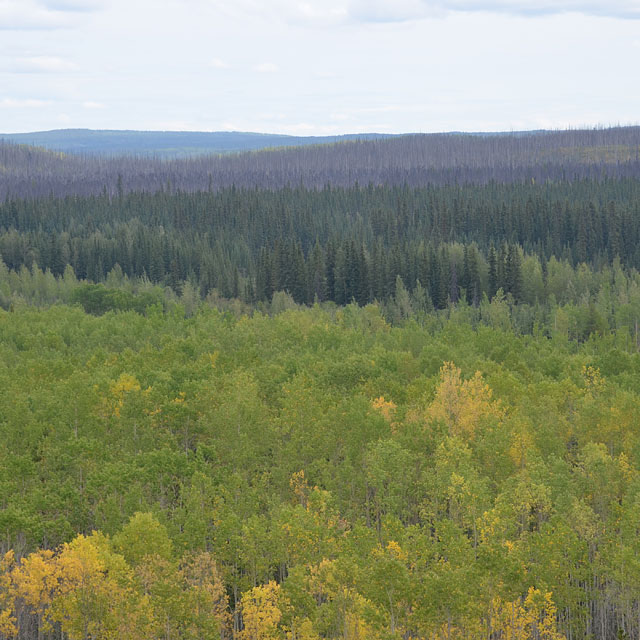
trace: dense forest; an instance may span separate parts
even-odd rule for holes
[[[393,329],[376,306],[297,310],[251,317],[202,308],[190,319],[179,306],[92,316],[68,307],[0,311],[2,473],[0,631],[8,638],[18,629],[21,638],[177,638],[449,638],[630,638],[638,636],[640,453],[640,355],[619,335],[596,336],[579,346],[560,328],[551,336],[517,336],[497,301],[486,324],[474,327],[464,309]]]
[[[180,159],[156,159],[137,156],[113,157],[63,154],[0,141],[0,197],[29,197],[101,194],[105,189],[110,196],[123,191],[181,191],[216,190],[222,187],[259,187],[271,189],[302,185],[311,188],[321,188],[328,184],[342,186],[376,184],[420,186],[435,184],[541,181],[560,181],[587,178],[600,180],[606,177],[640,177],[640,127],[620,127],[609,129],[558,131],[496,135],[450,134],[405,135],[384,139],[362,140],[245,153],[200,156]]]
[[[43,640],[618,640],[640,637],[640,128],[483,136],[461,135],[415,136],[185,160],[81,157],[0,144],[0,603],[0,639]]]
[[[71,268],[74,278],[119,287],[140,279],[168,288],[174,296],[235,298],[249,305],[270,302],[275,292],[285,291],[298,303],[325,302],[366,304],[375,300],[390,307],[389,316],[441,310],[464,301],[479,312],[481,303],[501,292],[519,319],[518,326],[524,333],[543,323],[557,304],[581,307],[571,325],[572,336],[585,340],[592,331],[610,329],[637,331],[640,254],[640,180],[612,179],[599,182],[587,180],[560,183],[408,188],[381,186],[343,188],[262,190],[230,188],[214,192],[130,194],[6,201],[0,205],[0,255],[6,269],[0,273],[0,304],[8,309],[14,296],[38,290],[45,304],[57,300],[54,281]],[[33,279],[44,281],[48,273],[50,293],[27,284]]]

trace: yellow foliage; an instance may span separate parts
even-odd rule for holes
[[[386,549],[390,556],[394,557],[393,558],[402,562],[407,562],[408,558],[407,554],[396,541],[392,540],[387,544]]]
[[[604,387],[605,379],[601,374],[599,368],[591,366],[583,365],[581,372],[587,391],[591,393],[597,393]]]
[[[319,600],[328,595],[330,596],[335,594],[336,583],[335,572],[335,561],[325,558],[317,565],[310,567],[310,587],[312,591],[316,595]]]
[[[89,636],[97,640],[132,640],[149,635],[152,624],[152,613],[147,599],[134,592],[131,571],[122,557],[112,552],[107,539],[99,533],[88,536],[79,535],[71,542],[63,545],[56,551],[40,550],[24,558],[10,570],[11,600],[20,600],[37,616],[40,631],[50,631],[54,622],[58,623],[69,640],[80,640]],[[13,612],[8,608],[0,612],[0,633],[12,636]]]
[[[618,465],[623,476],[627,482],[631,482],[635,476],[635,472],[633,467],[630,463],[627,455],[623,451],[618,457]]]
[[[177,405],[185,403],[184,402],[186,397],[186,393],[182,391],[180,391],[177,397],[173,399],[172,403]]]
[[[39,550],[24,558],[15,568],[12,573],[13,588],[16,596],[23,600],[45,623],[48,619],[48,613],[58,585],[58,570],[54,558],[53,552],[49,550]]]
[[[524,423],[513,424],[513,432],[511,445],[509,449],[509,456],[518,468],[523,468],[526,466],[528,454],[534,450],[534,442],[529,431]]]
[[[12,578],[11,573],[14,568],[15,562],[14,553],[10,549],[0,561],[0,635],[7,637],[12,637],[17,634],[16,619],[13,613],[13,602],[15,595],[12,583]]]
[[[85,586],[95,579],[97,575],[104,572],[106,568],[101,552],[93,539],[80,534],[70,543],[65,543],[62,547],[57,559],[57,567],[61,584],[60,588],[63,592],[73,589],[77,586]]]
[[[79,535],[71,542],[61,545],[56,551],[40,550],[15,563],[11,552],[0,560],[0,636],[11,637],[18,633],[16,607],[36,615],[39,632],[50,632],[56,623],[68,640],[136,640],[159,637],[170,629],[172,639],[180,628],[188,638],[218,638],[230,631],[230,620],[226,590],[220,573],[212,556],[207,552],[185,557],[181,566],[159,556],[146,556],[136,576],[122,555],[115,553],[109,538],[95,532],[89,536]],[[149,537],[157,549],[163,547],[156,534]]]
[[[492,391],[485,383],[480,372],[476,372],[470,380],[462,381],[460,369],[451,362],[445,362],[440,370],[440,383],[437,389],[435,399],[426,412],[427,420],[442,421],[448,426],[450,435],[457,435],[472,439],[480,423],[489,418],[502,419],[505,414],[498,401],[492,400]]]
[[[282,617],[281,606],[286,603],[279,585],[273,581],[269,581],[265,586],[257,586],[243,594],[241,600],[242,619],[244,627],[238,636],[239,640],[271,640],[283,637],[279,627]]]
[[[290,479],[289,484],[297,500],[302,506],[307,507],[307,499],[309,491],[309,487],[305,477],[304,469],[293,473]]]
[[[9,550],[5,554],[0,561],[0,580],[4,579],[10,570],[12,570],[15,564],[15,556],[13,550]]]
[[[408,554],[396,541],[392,540],[387,543],[386,548],[379,544],[372,550],[372,554],[375,558],[382,559],[388,559],[404,563],[408,562]]]
[[[356,610],[348,610],[345,615],[343,635],[345,640],[375,640],[380,637],[373,627],[363,619],[358,610],[363,607],[357,607]],[[359,596],[358,599],[362,599],[362,605],[364,605],[364,599]]]
[[[118,599],[118,584],[106,575],[107,569],[103,551],[100,547],[100,540],[93,536],[89,537],[79,535],[70,543],[63,545],[57,558],[56,569],[58,580],[58,592],[52,606],[52,619],[62,624],[62,628],[71,640],[82,640],[89,632],[92,638],[103,638],[112,637],[107,632],[112,622],[112,607]]]
[[[135,377],[129,374],[123,373],[117,380],[111,383],[110,390],[113,396],[117,398],[121,398],[127,393],[133,391],[140,391],[141,388],[139,383]]]
[[[129,374],[123,373],[118,379],[109,385],[110,397],[107,404],[111,414],[119,418],[127,394],[141,391],[141,386],[135,377]]]
[[[12,614],[11,610],[5,609],[0,612],[0,634],[4,637],[12,637],[18,634],[18,630],[16,624],[16,618]]]
[[[377,411],[384,417],[387,422],[391,423],[397,406],[393,401],[387,401],[382,395],[372,401],[372,407]]]
[[[506,640],[564,640],[564,636],[556,630],[556,608],[550,592],[542,592],[530,586],[526,598],[510,602],[504,602],[498,597],[494,598],[491,605],[489,618],[493,635]]]

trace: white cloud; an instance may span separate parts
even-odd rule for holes
[[[71,61],[55,56],[33,56],[33,57],[17,58],[10,68],[13,71],[21,73],[65,73],[78,70],[78,65]]]
[[[276,64],[268,62],[264,62],[259,64],[254,67],[254,70],[260,73],[275,73],[279,71],[279,67]]]
[[[389,123],[357,124],[350,125],[346,132],[344,126],[341,122],[319,124],[317,122],[289,120],[274,122],[267,122],[250,118],[239,121],[228,121],[221,124],[216,130],[249,132],[250,131],[273,134],[309,136],[321,136],[342,135],[346,133],[364,133],[373,131],[384,132],[393,132],[393,128]]]
[[[260,121],[281,121],[287,119],[287,114],[280,112],[276,113],[260,113],[256,114],[256,119]]]
[[[98,10],[104,7],[105,3],[103,0],[41,0],[41,2],[46,8],[54,11],[69,12],[88,12]]]
[[[529,16],[559,14],[571,12],[597,16],[630,19],[640,19],[640,5],[637,0],[352,0],[349,6],[349,17],[355,21],[366,22],[386,22],[403,21],[437,15],[444,15],[449,12],[487,12]]]
[[[571,12],[597,16],[632,19],[640,19],[640,2],[636,0],[303,0],[272,0],[268,3],[251,0],[235,0],[232,5],[225,0],[209,0],[217,10],[236,17],[243,14],[249,18],[278,18],[287,23],[316,27],[326,27],[338,24],[370,22],[375,23],[399,22],[436,16],[443,16],[451,12],[486,12],[526,16],[559,14]]]
[[[144,127],[141,127],[145,130],[162,131],[207,131],[202,126],[195,122],[182,120],[158,120],[146,123]]]
[[[32,0],[0,0],[0,30],[11,31],[11,30],[56,29],[65,27],[69,25],[69,18],[61,13],[51,10]]]
[[[209,67],[217,69],[226,69],[230,68],[230,65],[223,60],[219,58],[213,58],[209,63]]]
[[[640,18],[640,6],[636,0],[442,0],[442,4],[448,9],[464,11],[488,11],[530,15],[554,14],[572,12],[590,15],[626,18]]]
[[[628,121],[640,112],[640,89],[633,79],[640,36],[638,21],[605,19],[584,11],[632,15],[640,0],[582,0],[420,0],[89,0],[0,0],[0,30],[0,45],[0,98],[2,130],[31,131],[60,127],[60,111],[71,117],[71,127],[200,130],[234,129],[284,133],[305,132],[316,134],[373,131],[501,130],[535,128],[541,124]],[[557,13],[528,19],[536,12]],[[28,25],[31,31],[17,30],[17,24]],[[584,12],[561,15],[570,8]]]
[[[295,134],[302,135],[313,135],[313,133],[318,131],[320,128],[312,123],[302,122],[300,123],[292,123],[287,126],[287,131],[291,131],[295,136]],[[333,131],[335,127],[329,126],[324,126],[326,127],[321,127],[321,129]]]
[[[447,3],[439,1],[431,2],[424,0],[352,0],[349,6],[349,18],[356,22],[399,22],[434,15],[445,15],[446,9],[442,5]]]
[[[105,109],[106,107],[103,103],[91,101],[85,101],[81,104],[84,109],[88,109],[92,110],[97,109]]]
[[[270,0],[266,2],[255,0],[207,0],[208,4],[213,7],[218,15],[222,14],[237,19],[276,19],[287,23],[308,26],[329,26],[345,21],[348,17],[348,0]],[[191,0],[192,3],[198,4],[199,0]]]
[[[348,16],[348,8],[343,5],[328,6],[326,2],[304,2],[297,3],[292,12],[292,17],[303,23],[307,23],[319,25],[330,25],[345,20]]]
[[[34,99],[23,99],[5,98],[0,101],[0,108],[20,109],[25,108],[42,108],[51,105],[50,101]]]

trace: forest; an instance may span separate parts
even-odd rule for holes
[[[640,637],[640,186],[637,128],[487,136],[404,137],[176,161],[136,158],[83,158],[12,145],[0,148],[0,386],[0,638],[4,640],[617,640]],[[245,167],[260,165],[273,182],[246,180]],[[321,163],[340,178],[315,183]],[[424,149],[430,166],[405,151]],[[304,180],[281,181],[304,168]]]
[[[412,134],[380,139],[366,139],[241,153],[209,154],[184,157],[146,157],[141,153],[121,156],[62,153],[0,140],[0,198],[98,195],[105,191],[110,195],[132,191],[204,191],[230,187],[274,189],[302,186],[319,189],[327,185],[345,187],[359,185],[407,185],[413,187],[432,185],[540,182],[561,182],[581,179],[640,178],[640,125],[602,129],[527,132],[520,134]]]

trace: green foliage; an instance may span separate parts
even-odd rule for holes
[[[95,315],[101,315],[109,311],[127,311],[132,310],[142,313],[150,307],[156,305],[162,307],[163,303],[163,296],[153,292],[145,292],[135,295],[128,291],[122,289],[108,288],[101,284],[84,284],[74,289],[71,293],[69,302],[80,304],[86,312]]]
[[[116,633],[122,613],[152,638],[156,624],[177,637],[214,637],[222,627],[258,637],[337,637],[368,638],[476,637],[487,624],[518,625],[582,638],[599,629],[612,639],[622,623],[631,636],[637,632],[636,517],[640,480],[639,406],[640,358],[633,343],[619,336],[594,334],[583,344],[541,334],[515,335],[508,303],[500,297],[478,309],[490,322],[477,324],[463,304],[422,328],[416,321],[390,328],[378,306],[291,308],[273,316],[238,316],[203,307],[194,315],[123,312],[92,315],[77,307],[20,308],[0,313],[0,427],[3,436],[0,451],[0,537],[18,558],[52,550],[95,528],[109,534],[41,558],[41,563],[67,561],[68,587],[54,607],[42,589],[28,601],[9,597],[23,582],[0,584],[0,624],[34,628],[46,622],[80,638],[84,623],[97,633]],[[75,548],[86,556],[86,582],[76,567]],[[215,623],[202,612],[216,606]]]
[[[193,193],[136,193],[55,199],[7,200],[0,205],[0,305],[6,308],[26,301],[40,305],[73,300],[92,313],[133,309],[143,313],[148,306],[178,297],[188,316],[196,312],[202,297],[223,305],[228,298],[276,312],[295,304],[333,301],[340,305],[378,301],[387,305],[387,317],[395,322],[465,303],[473,310],[501,290],[520,330],[530,332],[554,311],[554,305],[573,306],[560,330],[575,339],[586,340],[590,334],[625,327],[634,334],[639,305],[640,231],[635,203],[640,196],[640,181],[621,178],[617,180],[452,186],[412,188],[396,186],[263,190],[233,188]],[[72,293],[75,277],[84,283]]]
[[[136,566],[148,555],[156,555],[166,560],[170,559],[172,555],[172,544],[165,527],[160,524],[150,513],[142,513],[138,512],[133,515],[129,521],[113,539],[113,545],[116,550],[123,555],[129,564]]]

